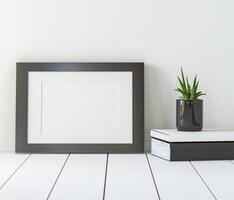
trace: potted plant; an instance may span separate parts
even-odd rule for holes
[[[175,90],[181,94],[181,95],[180,99],[177,99],[176,104],[176,122],[177,130],[180,131],[201,131],[203,127],[203,100],[199,99],[198,98],[203,95],[206,95],[200,91],[198,91],[198,87],[199,81],[197,81],[197,75],[195,76],[192,84],[190,84],[187,75],[185,79],[182,67],[181,70],[181,78],[177,77],[179,81],[179,85],[181,85]]]

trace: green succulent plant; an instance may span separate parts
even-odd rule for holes
[[[184,73],[182,67],[181,70],[181,78],[179,77],[177,77],[179,81],[180,87],[174,90],[178,92],[181,94],[181,98],[186,101],[193,101],[197,99],[201,96],[206,94],[199,91],[198,90],[199,81],[197,81],[197,74],[194,78],[192,85],[190,85],[187,75],[185,79]]]

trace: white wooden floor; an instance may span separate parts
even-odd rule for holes
[[[234,200],[234,161],[205,161],[183,162],[170,162],[160,159],[149,154],[73,154],[69,155],[65,154],[26,154],[0,153],[0,200],[44,200],[48,199],[57,200],[99,200],[103,199],[110,200],[206,200],[214,199],[223,200]]]

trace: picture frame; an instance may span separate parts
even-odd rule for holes
[[[35,63],[19,62],[17,66],[16,95],[16,134],[15,151],[23,153],[135,153],[144,151],[144,63],[135,62],[123,63],[45,63]],[[86,94],[87,88],[91,88],[89,94],[93,94],[96,89],[103,95],[95,95],[93,101],[89,99],[90,103],[98,101],[97,105],[92,107],[92,110],[89,109],[90,105],[86,107],[94,118],[90,126],[95,131],[88,132],[89,127],[80,129],[82,125],[76,126],[76,117],[86,124],[90,123],[85,121],[79,111],[81,107],[76,108],[76,101],[80,102],[80,96],[77,96],[75,92],[65,93],[72,90],[66,88],[71,88],[78,91],[83,94]],[[104,113],[112,113],[113,105],[118,105],[117,114],[109,116],[101,116],[102,112],[93,112],[98,107],[103,104]],[[43,134],[39,137],[39,127],[35,124],[39,124],[38,109],[42,104],[42,100],[47,102],[43,104],[43,116],[41,113],[41,125],[43,121]],[[39,80],[47,81],[44,91],[46,97],[39,98],[35,91],[39,90]],[[77,111],[73,117],[73,113],[66,118],[67,112],[66,105],[72,113],[74,107]],[[93,141],[89,142],[90,136],[83,137],[80,130],[86,131],[88,136],[91,133]],[[66,84],[72,76],[76,84]],[[90,84],[91,77],[95,77],[96,83]],[[120,96],[117,104],[113,104],[118,100],[114,99],[115,94]],[[96,131],[95,127],[98,127],[101,138],[96,133],[92,133]],[[84,82],[76,82],[83,76]],[[104,124],[105,120],[109,120],[109,118],[113,120],[108,123]],[[63,98],[67,95],[72,95],[72,98]],[[49,81],[56,78],[60,82]],[[110,79],[112,84],[104,82]],[[55,107],[53,111],[48,111],[51,107]],[[118,117],[118,127],[115,121]],[[118,133],[123,135],[118,139]],[[97,124],[95,118],[101,122]],[[61,129],[64,132],[57,134]],[[60,113],[61,109],[66,115]],[[52,119],[56,118],[56,124]],[[57,123],[59,120],[65,123]],[[130,116],[128,110],[132,111]],[[53,102],[57,103],[56,108]],[[117,83],[112,81],[117,79]],[[106,99],[105,94],[109,94]],[[91,126],[93,122],[96,126]],[[117,129],[121,131],[115,133]],[[67,142],[62,142],[64,138]],[[102,131],[103,126],[106,130]],[[108,103],[108,109],[105,107]],[[81,137],[82,143],[79,142]],[[59,94],[59,98],[55,97]],[[69,102],[74,99],[71,104]],[[125,117],[127,119],[120,120]],[[75,126],[71,128],[71,124]],[[72,134],[68,134],[69,130]],[[108,128],[113,131],[108,131]],[[70,138],[67,139],[67,134]],[[103,119],[102,122],[99,118]],[[132,135],[129,134],[130,130]],[[60,94],[67,93],[65,95]],[[57,137],[60,137],[59,141]]]

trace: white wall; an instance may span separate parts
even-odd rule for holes
[[[175,101],[177,94],[173,91],[177,83],[176,76],[179,72],[180,65],[190,74],[197,72],[201,83],[201,89],[208,94],[204,99],[204,127],[234,129],[234,93],[233,89],[234,83],[234,11],[234,0],[114,0],[8,0],[0,0],[0,114],[0,150],[14,151],[15,117],[15,62],[22,61],[145,61],[145,123],[146,133],[152,128],[175,128]]]

